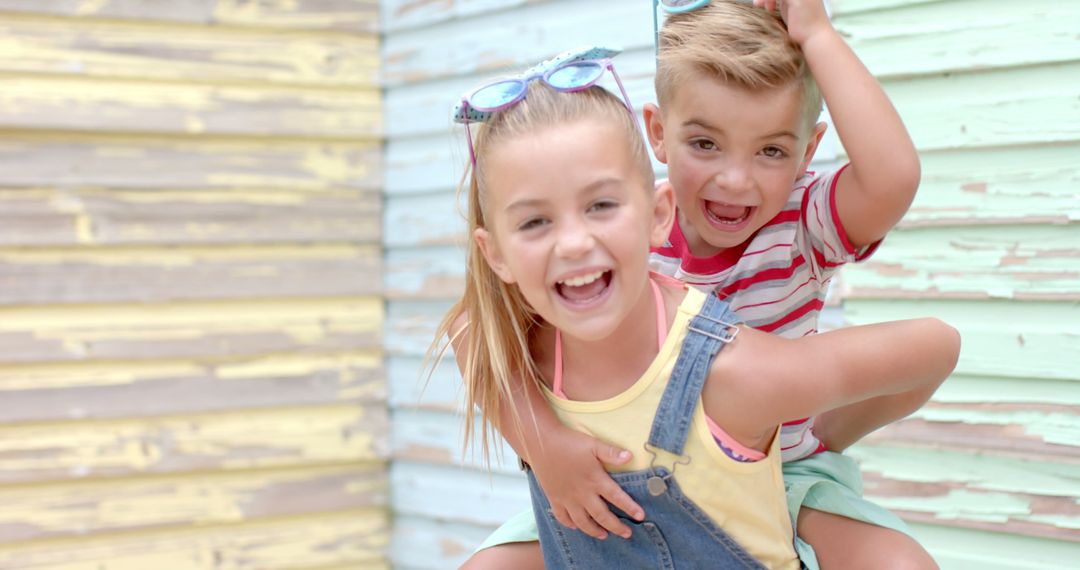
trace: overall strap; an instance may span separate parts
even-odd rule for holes
[[[738,331],[736,327],[737,319],[727,303],[719,299],[710,291],[699,313],[692,318],[672,372],[656,412],[647,444],[681,457],[693,419],[693,415],[714,358],[725,345],[734,339]]]

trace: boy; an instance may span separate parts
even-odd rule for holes
[[[901,120],[878,84],[831,25],[821,0],[785,0],[776,14],[776,0],[755,0],[754,5],[730,0],[715,0],[698,9],[669,16],[660,35],[656,83],[658,104],[644,107],[646,130],[657,159],[667,164],[680,215],[667,244],[652,254],[653,269],[726,297],[746,324],[790,338],[815,332],[828,281],[842,263],[865,259],[909,207],[919,181],[919,158]],[[874,399],[784,427],[781,436],[787,490],[799,555],[812,568],[852,568],[937,568],[925,550],[902,531],[905,527],[895,515],[862,499],[858,466],[838,453],[866,434],[913,412],[932,394],[910,393]],[[641,512],[599,468],[598,461],[620,465],[630,454],[585,437],[559,424],[532,386],[524,386],[512,406],[520,414],[522,429],[505,429],[503,435],[530,465],[551,501],[553,513],[564,524],[602,539],[609,530],[625,537],[630,530],[610,513],[608,502],[638,519]],[[529,536],[529,514],[508,522],[485,543],[501,545],[478,552],[466,567],[543,567],[538,548]],[[823,94],[851,163],[837,171],[818,176],[804,173],[826,129],[817,119]],[[502,426],[515,425],[508,410]]]

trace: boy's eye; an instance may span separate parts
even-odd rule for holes
[[[598,211],[609,210],[617,207],[618,203],[613,200],[601,200],[591,204],[588,209],[591,211]]]
[[[769,146],[762,149],[762,154],[769,158],[782,158],[786,156],[786,152],[782,149],[778,147],[773,146]]]

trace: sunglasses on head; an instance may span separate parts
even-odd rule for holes
[[[610,58],[618,54],[619,50],[603,48],[587,48],[566,52],[534,67],[515,77],[496,80],[486,83],[464,95],[454,109],[453,116],[455,121],[466,125],[470,159],[475,168],[476,162],[469,123],[486,121],[494,113],[515,105],[526,97],[529,82],[541,80],[558,92],[569,93],[584,90],[598,83],[606,70],[610,70],[619,88],[628,111],[633,115],[633,108],[622,82],[615,70]]]

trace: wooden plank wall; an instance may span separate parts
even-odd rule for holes
[[[388,476],[389,425],[382,345],[381,253],[382,123],[377,2],[373,0],[248,1],[0,0],[0,336],[0,568],[48,570],[194,569],[237,570],[385,568],[390,532]]]
[[[852,452],[863,461],[868,495],[903,514],[946,569],[1045,569],[1074,567],[1080,558],[1080,343],[1080,190],[1080,45],[1075,34],[1080,5],[1070,0],[1025,5],[1007,0],[832,0],[834,21],[882,82],[903,115],[923,155],[924,181],[915,207],[869,265],[845,273],[844,305],[828,315],[828,321],[857,323],[935,314],[959,326],[965,338],[959,370],[925,411],[876,435]],[[398,568],[446,568],[460,562],[492,528],[527,504],[527,493],[512,460],[499,461],[491,473],[460,451],[459,380],[452,362],[443,366],[421,396],[416,377],[435,322],[461,289],[463,223],[455,208],[454,189],[467,156],[461,129],[452,128],[447,109],[466,89],[492,74],[525,66],[568,47],[589,43],[624,47],[616,63],[635,105],[654,100],[651,18],[646,1],[558,0],[492,0],[448,3],[382,0],[387,117],[386,226],[387,363],[393,418],[392,494],[395,517],[392,559]],[[818,165],[834,164],[840,147],[827,138]]]

